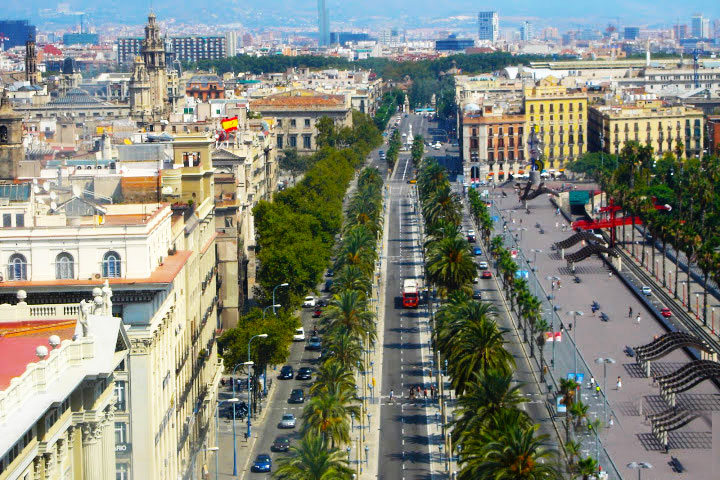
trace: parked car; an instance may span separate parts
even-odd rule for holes
[[[326,273],[326,277],[334,277],[334,271],[331,267],[330,269],[328,269]]]
[[[316,305],[316,301],[315,297],[311,296],[306,296],[303,302],[302,306],[307,308],[308,307],[315,307]]]
[[[294,375],[294,371],[292,366],[288,365],[286,365],[281,368],[279,376],[279,379],[292,379]]]
[[[296,419],[293,413],[285,413],[282,417],[281,421],[278,428],[291,429],[295,428],[296,424]]]
[[[473,279],[473,283],[476,284],[479,282],[479,277],[477,276],[476,275]]]
[[[309,340],[306,345],[306,350],[315,351],[320,351],[322,347],[321,337],[317,336],[312,336]]]
[[[271,447],[271,451],[282,452],[288,452],[290,447],[290,438],[283,436],[278,436],[274,441]]]
[[[296,377],[297,380],[308,380],[312,378],[312,368],[308,367],[303,367],[298,370],[298,373]]]
[[[492,278],[492,273],[488,270],[486,270],[482,272],[481,277],[483,279],[488,279]]]
[[[475,256],[479,256],[482,255],[482,251],[480,247],[474,247],[473,249],[473,253]]]
[[[259,454],[256,458],[251,468],[252,472],[271,472],[272,466],[272,461],[269,455],[265,454]]]
[[[666,318],[670,318],[672,315],[672,313],[669,308],[665,307],[660,310],[661,315]]]
[[[327,307],[328,305],[328,300],[325,298],[321,298],[317,300],[316,305],[319,307]]]
[[[322,316],[323,312],[322,308],[321,308],[318,306],[317,305],[314,311],[313,310],[312,318],[319,318]]]
[[[302,389],[293,389],[289,398],[289,403],[304,403],[305,397],[304,398],[304,393]]]
[[[325,281],[324,287],[324,291],[326,292],[330,292],[334,281],[329,279]]]
[[[487,270],[489,267],[489,265],[487,261],[482,261],[478,263],[478,268],[481,270]]]
[[[641,290],[642,294],[646,296],[650,296],[652,293],[652,291],[650,287],[648,286],[642,286]]]
[[[293,336],[293,341],[304,341],[305,339],[305,335],[304,328],[302,327],[298,327],[300,328],[297,328]]]
[[[472,296],[472,298],[478,300],[482,299],[482,294],[480,290],[474,290]]]

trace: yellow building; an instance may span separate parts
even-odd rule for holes
[[[596,151],[602,150],[608,153],[619,154],[627,141],[636,141],[642,144],[652,146],[656,154],[661,155],[666,152],[676,152],[680,147],[683,157],[701,156],[703,141],[704,119],[702,110],[687,105],[668,105],[660,100],[640,100],[620,105],[603,105],[590,107],[588,112],[589,122],[589,138],[591,150]]]
[[[530,131],[536,124],[539,128],[545,164],[545,168],[563,168],[566,162],[574,160],[587,151],[586,137],[587,131],[587,107],[588,99],[587,92],[583,90],[573,89],[560,85],[557,79],[553,77],[546,77],[535,85],[524,90],[525,101],[526,130]]]

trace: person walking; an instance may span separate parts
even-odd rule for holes
[[[636,324],[640,325],[639,324],[641,320],[641,317],[639,313],[638,314],[636,318]]]
[[[619,392],[620,391],[622,387],[621,377],[619,376],[617,377],[616,388]]]
[[[426,387],[423,391],[424,399],[426,402],[428,398],[428,391]]]
[[[394,403],[393,401],[394,393],[394,392],[391,388],[389,396],[389,403]]]
[[[628,318],[632,318],[633,310],[631,306],[629,308]]]
[[[590,381],[590,387],[592,390],[595,386],[595,381],[594,376],[591,376]]]

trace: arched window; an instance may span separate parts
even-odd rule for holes
[[[117,278],[121,277],[121,262],[119,254],[113,251],[109,251],[103,256],[102,273],[103,277],[108,278]]]
[[[23,280],[27,280],[27,263],[26,258],[22,255],[17,253],[10,256],[8,263],[8,280],[12,281]]]
[[[57,255],[55,264],[56,268],[56,279],[74,279],[74,261],[73,256],[68,253],[64,252]]]

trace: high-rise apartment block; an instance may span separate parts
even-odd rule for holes
[[[179,36],[169,38],[169,42],[175,55],[175,59],[182,61],[197,61],[203,59],[214,59],[225,58],[228,54],[228,50],[226,36]],[[122,37],[117,39],[118,49],[118,63],[123,64],[132,64],[136,56],[141,55],[141,49],[144,38],[140,37]]]
[[[0,23],[0,37],[4,37],[0,42],[5,50],[18,46],[23,46],[28,39],[36,42],[36,27],[29,24],[28,20],[2,20]]]
[[[691,23],[691,36],[694,38],[710,38],[710,23],[708,18],[706,18],[701,14],[696,14],[692,16]]]
[[[521,27],[520,34],[521,32],[521,40],[524,41],[529,41],[533,39],[534,37],[533,26],[531,22],[529,21],[524,21]]]
[[[497,12],[493,11],[486,11],[478,13],[478,30],[479,40],[482,41],[496,42],[498,40],[499,32],[499,18]]]
[[[319,32],[318,42],[319,46],[325,46],[330,45],[329,11],[327,9],[325,0],[318,0],[318,34]]]

